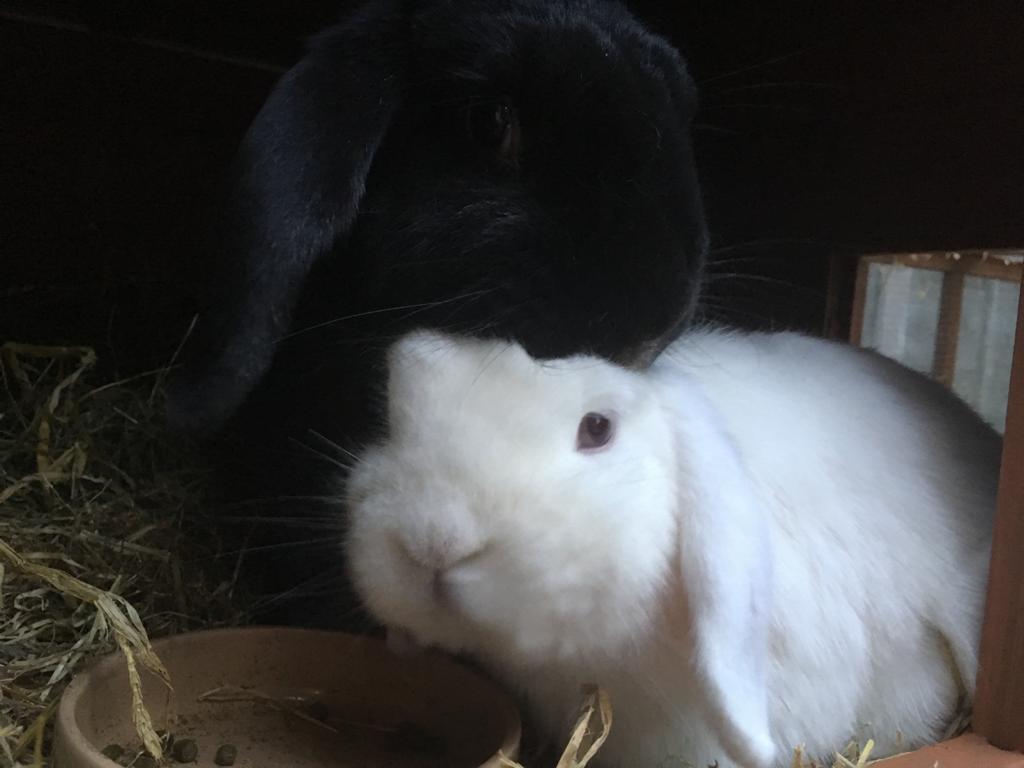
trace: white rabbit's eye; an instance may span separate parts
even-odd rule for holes
[[[467,116],[468,128],[471,136],[481,146],[498,154],[502,159],[514,162],[518,155],[521,132],[517,113],[514,107],[504,100],[495,102],[481,102],[470,106]]]
[[[611,419],[601,413],[589,412],[583,416],[579,424],[576,443],[577,450],[584,451],[591,451],[599,449],[607,445],[611,440],[613,433],[613,425]]]

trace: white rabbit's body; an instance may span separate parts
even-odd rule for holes
[[[704,332],[689,335],[666,352],[651,371],[683,411],[694,394],[679,392],[681,380],[691,379],[723,419],[753,482],[770,502],[774,568],[768,692],[771,724],[780,766],[790,766],[794,746],[804,744],[809,755],[827,756],[851,740],[875,739],[877,755],[901,751],[939,738],[960,694],[954,672],[972,694],[1000,441],[962,406],[950,408],[948,392],[879,356],[793,334],[739,334]],[[541,671],[516,670],[512,677],[553,718],[573,710],[579,684],[596,678],[611,691],[618,730],[640,735],[634,742],[612,740],[604,756],[610,765],[655,765],[666,753],[680,755],[691,765],[729,764],[695,704],[673,699],[670,692],[687,684],[684,670],[674,669],[679,652],[656,641],[630,664],[612,663],[606,670],[572,670],[559,663]],[[685,632],[685,617],[670,614],[662,631],[676,637]],[[645,726],[655,719],[674,724],[653,740]],[[934,424],[934,413],[945,413],[950,421]]]
[[[998,436],[943,387],[876,354],[791,334],[741,336],[716,333],[691,336],[658,364],[660,376],[692,375],[726,422],[746,466],[772,513],[775,572],[772,654],[782,665],[769,684],[774,731],[780,748],[804,741],[815,755],[854,734],[837,733],[833,724],[849,721],[863,724],[862,737],[872,737],[884,752],[937,737],[959,693],[950,666],[955,661],[967,694],[973,692],[1001,446]],[[903,737],[883,724],[898,712]],[[785,701],[800,701],[801,711],[787,713]]]
[[[393,432],[388,443],[356,470],[352,546],[356,581],[370,607],[388,624],[409,630],[425,642],[472,651],[527,697],[541,721],[557,731],[574,716],[581,683],[599,683],[610,692],[616,721],[599,763],[605,766],[789,765],[796,745],[825,758],[854,739],[874,738],[879,756],[939,739],[955,709],[961,685],[973,692],[1000,448],[1000,438],[941,386],[872,353],[791,334],[747,334],[707,331],[687,334],[642,375],[584,358],[540,365],[506,345],[422,337],[402,344],[391,362]],[[495,428],[498,455],[536,429],[557,431],[572,400],[579,415],[608,401],[621,422],[615,439],[600,455],[579,455],[564,467],[546,442],[493,468],[487,441],[464,447],[471,428]],[[437,572],[451,578],[456,609],[436,608],[409,583],[420,578],[387,558],[371,543],[381,530],[400,531],[407,552],[423,543],[468,549],[472,558],[448,557]],[[527,483],[543,486],[553,474],[575,484],[591,461],[597,501],[585,496],[591,487],[537,494]],[[655,509],[673,499],[672,524]],[[385,468],[397,489],[380,491]],[[615,541],[605,541],[616,520],[622,531]],[[435,447],[418,444],[428,433],[439,437]],[[485,416],[488,399],[501,421]],[[606,506],[612,488],[626,489]]]

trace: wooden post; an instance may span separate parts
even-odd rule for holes
[[[850,330],[850,343],[856,346],[860,346],[862,338],[865,310],[867,296],[868,274],[871,261],[870,257],[861,257],[857,263],[853,306]]]
[[[960,269],[953,271],[948,271],[943,274],[943,278],[932,372],[934,377],[948,388],[952,388],[954,377],[962,307],[965,277],[965,271]]]
[[[855,299],[856,274],[859,268],[860,257],[847,254],[832,254],[829,258],[829,266],[826,287],[826,301],[821,331],[824,339],[849,340]]]
[[[996,517],[973,722],[974,730],[998,748],[1024,752],[1024,282],[1022,282],[1011,379]]]

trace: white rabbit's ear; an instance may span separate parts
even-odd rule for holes
[[[772,764],[775,752],[769,725],[767,687],[770,584],[772,573],[767,513],[731,441],[710,405],[698,396],[686,401],[686,413],[680,416],[686,426],[680,447],[682,467],[680,541],[680,566],[690,614],[694,671],[705,712],[730,757],[744,767],[759,768]]]

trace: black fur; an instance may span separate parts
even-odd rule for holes
[[[368,3],[356,16],[315,38],[306,57],[282,78],[246,134],[237,159],[214,252],[217,263],[210,301],[171,394],[171,423],[194,432],[215,432],[233,415],[230,457],[251,474],[234,476],[242,494],[276,501],[262,514],[282,523],[263,528],[254,543],[272,545],[309,538],[310,525],[289,539],[285,521],[320,519],[308,500],[289,506],[280,497],[335,492],[341,471],[316,453],[355,448],[372,435],[380,355],[392,338],[416,325],[517,339],[535,356],[552,357],[587,351],[638,365],[673,339],[693,311],[707,239],[687,130],[696,103],[693,84],[677,51],[644,29],[620,4],[595,0],[482,0]],[[499,102],[512,105],[521,128],[514,151],[504,154],[472,134],[473,116]],[[268,590],[321,576],[330,566],[298,545],[281,559],[285,577],[267,579]],[[321,548],[334,559],[336,535],[323,533]],[[338,514],[328,501],[322,519]]]

